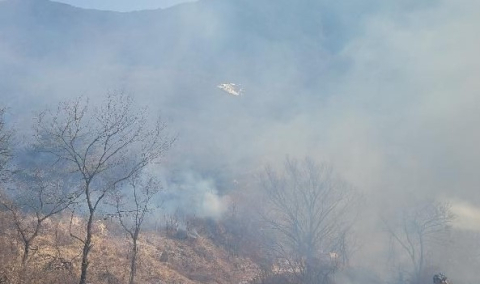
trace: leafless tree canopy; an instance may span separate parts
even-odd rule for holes
[[[319,165],[308,159],[301,162],[287,159],[284,166],[284,172],[278,173],[270,168],[266,169],[262,179],[262,186],[266,194],[266,207],[264,218],[270,228],[277,234],[272,247],[276,252],[278,256],[287,260],[291,270],[301,278],[302,283],[320,283],[335,267],[332,263],[331,253],[335,253],[338,248],[338,242],[349,226],[348,213],[355,200],[352,188],[345,182],[334,175],[331,168],[326,165]]]
[[[101,174],[107,182],[108,187],[120,180],[124,180],[151,162],[161,157],[174,141],[170,138],[166,138],[164,131],[166,126],[163,122],[150,123],[144,115],[144,109],[137,112],[132,110],[132,102],[130,98],[120,95],[110,95],[102,106],[90,110],[88,102],[81,99],[60,104],[56,112],[46,111],[40,114],[37,119],[36,130],[37,145],[43,151],[50,153],[57,157],[59,161],[67,162],[71,170],[80,173],[83,179],[92,182],[93,178]]]

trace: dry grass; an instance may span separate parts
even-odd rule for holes
[[[182,240],[168,237],[164,232],[146,232],[139,238],[139,250],[136,283],[143,283],[193,284],[200,283],[239,283],[253,279],[258,272],[257,266],[251,261],[245,258],[235,257],[230,254],[224,249],[215,245],[210,239],[202,237]],[[0,237],[0,284],[7,283],[15,284],[26,283],[35,283],[62,284],[77,283],[79,277],[82,243],[71,237],[69,233],[69,216],[63,216],[47,225],[33,245],[35,249],[30,258],[26,267],[22,268],[20,264],[21,250],[21,244],[17,242],[15,232],[9,229],[9,224],[5,222],[7,216],[0,215],[2,230]],[[91,253],[88,279],[90,283],[127,283],[129,272],[130,245],[129,240],[119,229],[117,225],[111,222],[97,222],[104,230],[98,229],[95,236]],[[76,234],[82,236],[82,221],[71,229]]]

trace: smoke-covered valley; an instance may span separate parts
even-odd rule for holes
[[[390,279],[392,244],[381,218],[425,199],[449,203],[455,215],[451,235],[461,234],[436,255],[438,269],[446,272],[455,283],[479,283],[474,266],[479,263],[480,247],[473,247],[475,262],[454,251],[466,234],[480,236],[480,174],[480,132],[476,130],[480,122],[479,68],[479,2],[473,0],[445,1],[429,0],[415,1],[237,0],[205,0],[177,5],[171,8],[123,13],[82,9],[48,0],[0,0],[0,107],[7,107],[7,122],[15,128],[17,140],[30,139],[33,114],[48,107],[53,108],[61,101],[83,96],[95,105],[109,92],[130,94],[138,107],[147,106],[151,113],[159,113],[177,139],[161,164],[148,169],[160,177],[165,188],[163,208],[171,213],[179,209],[200,217],[218,219],[226,212],[231,195],[253,191],[251,186],[267,164],[279,169],[287,156],[327,163],[362,195],[354,228],[357,247],[351,265],[373,272],[381,279]],[[231,94],[218,86],[232,83],[242,92]]]

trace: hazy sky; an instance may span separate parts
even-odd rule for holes
[[[134,1],[128,0],[54,0],[57,2],[61,2],[69,4],[75,6],[84,8],[105,10],[120,11],[124,12],[129,11],[151,9],[166,8],[180,3],[187,2],[192,2],[196,0],[138,0]]]

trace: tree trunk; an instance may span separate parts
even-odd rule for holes
[[[420,253],[418,267],[417,282],[420,283],[421,281],[422,275],[424,268],[424,244],[423,237],[424,236],[420,235],[420,250],[419,255]]]
[[[29,241],[25,241],[24,244],[24,252],[22,258],[22,266],[25,267],[26,265],[26,263],[28,259],[30,250],[30,243]]]
[[[87,271],[89,263],[88,260],[88,255],[90,251],[91,247],[92,235],[92,228],[94,213],[91,209],[90,211],[90,215],[88,220],[86,234],[86,238],[84,244],[82,256],[81,271],[81,275],[79,284],[86,284],[87,276]]]
[[[138,233],[135,233],[133,239],[132,257],[131,262],[130,273],[130,277],[129,284],[134,284],[134,280],[136,273],[136,262],[138,249],[137,245]]]

